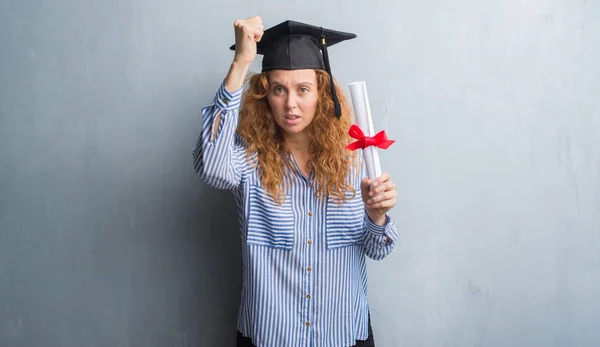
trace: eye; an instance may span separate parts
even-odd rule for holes
[[[277,94],[283,93],[284,91],[284,89],[280,86],[276,86],[273,88],[273,92]]]
[[[306,87],[300,87],[300,92],[304,94],[304,93],[308,93],[309,91],[310,90]]]

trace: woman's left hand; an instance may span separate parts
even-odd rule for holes
[[[396,204],[396,185],[391,181],[388,173],[384,173],[378,177],[371,188],[371,180],[368,178],[364,178],[361,182],[361,190],[362,198],[366,208],[367,214],[374,223],[382,226],[385,225],[385,219],[386,213],[390,211]]]

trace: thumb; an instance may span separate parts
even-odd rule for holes
[[[361,191],[367,191],[367,193],[370,189],[371,184],[371,180],[368,178],[363,178],[361,182]]]

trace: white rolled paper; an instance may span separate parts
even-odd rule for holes
[[[349,84],[350,93],[357,125],[362,129],[365,135],[370,137],[374,136],[374,128],[370,109],[365,81],[357,81]],[[368,176],[373,183],[381,174],[381,170],[379,158],[378,148],[374,146],[369,146],[363,150],[363,155]]]

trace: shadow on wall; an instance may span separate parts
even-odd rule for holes
[[[196,326],[191,327],[192,336],[184,337],[181,346],[198,346],[202,345],[235,346],[236,325],[241,287],[241,244],[237,214],[234,198],[230,192],[212,188],[199,181],[197,190],[198,201],[190,204],[192,210],[187,218],[193,232],[191,241],[197,245],[200,262],[197,266],[190,266],[193,272],[188,275],[198,278],[197,293],[191,293],[192,297],[194,315],[199,320],[192,320]]]

